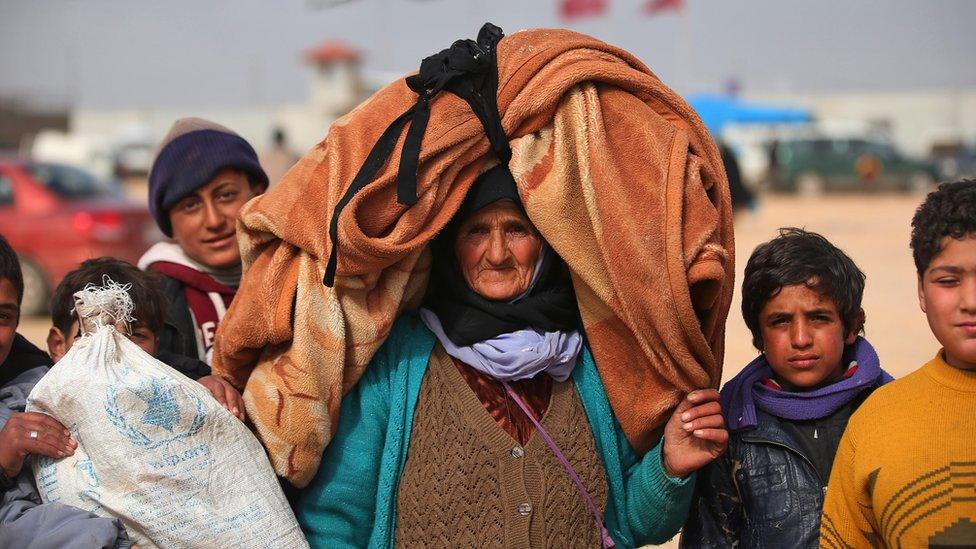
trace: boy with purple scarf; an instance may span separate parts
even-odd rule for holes
[[[850,258],[819,234],[788,227],[776,238],[757,247],[746,265],[742,291],[742,313],[761,354],[722,388],[721,405],[730,434],[728,451],[699,474],[694,503],[680,541],[683,547],[818,547],[821,510],[833,460],[849,417],[874,389],[892,379],[881,367],[876,351],[860,334],[865,321],[861,303],[865,277]]]

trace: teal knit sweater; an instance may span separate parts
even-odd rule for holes
[[[414,414],[421,386],[437,338],[411,313],[400,318],[355,387],[343,400],[341,417],[335,437],[325,451],[319,471],[308,488],[304,490],[297,504],[297,517],[312,546],[325,548],[356,547],[386,548],[394,546],[398,485],[407,457]],[[613,414],[590,352],[585,347],[580,361],[571,376],[582,401],[606,474],[609,493],[605,514],[606,527],[618,546],[623,548],[650,543],[662,543],[675,535],[687,516],[693,489],[693,478],[675,479],[665,473],[661,458],[661,443],[641,458],[634,453]]]

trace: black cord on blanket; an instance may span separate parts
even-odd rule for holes
[[[392,122],[376,142],[350,186],[337,204],[329,224],[329,235],[332,245],[323,284],[329,287],[334,286],[338,252],[338,219],[342,211],[356,194],[372,181],[389,158],[406,122],[411,122],[402,148],[397,177],[397,199],[400,204],[410,206],[417,203],[417,170],[422,142],[430,116],[430,104],[436,94],[446,90],[465,100],[481,122],[493,151],[506,166],[511,158],[511,150],[502,126],[497,104],[498,75],[496,46],[504,35],[502,29],[487,22],[480,30],[477,40],[457,40],[451,47],[424,59],[417,74],[405,79],[409,88],[418,94],[417,102]]]

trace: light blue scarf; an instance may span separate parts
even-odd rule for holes
[[[458,347],[447,337],[437,316],[430,310],[421,307],[419,313],[422,321],[435,335],[449,355],[482,372],[502,381],[514,381],[531,378],[542,372],[548,373],[557,382],[565,381],[571,374],[582,347],[582,337],[578,331],[541,332],[528,328],[504,334],[464,347]]]

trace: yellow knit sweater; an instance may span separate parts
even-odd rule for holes
[[[976,547],[976,373],[956,369],[945,363],[941,350],[935,358],[914,373],[878,389],[852,416],[838,449],[828,487],[821,527],[821,547],[830,548],[866,547],[918,548],[927,547]]]

